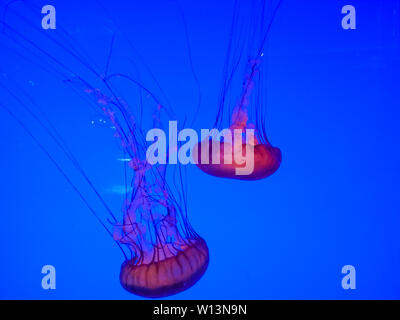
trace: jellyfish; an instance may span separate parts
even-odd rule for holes
[[[111,73],[109,64],[112,57],[114,35],[105,68],[100,68],[93,63],[89,55],[81,50],[75,39],[59,23],[57,27],[58,36],[48,35],[38,30],[35,22],[30,20],[30,12],[35,12],[38,8],[29,3],[24,3],[25,7],[12,7],[19,1],[10,1],[6,6],[7,14],[3,14],[1,22],[2,36],[11,41],[2,43],[13,43],[11,51],[40,72],[49,74],[82,97],[82,105],[105,117],[110,125],[111,132],[119,142],[120,149],[124,156],[125,186],[124,201],[122,207],[122,218],[118,218],[117,210],[111,207],[105,200],[65,141],[55,125],[41,111],[34,98],[20,86],[10,84],[19,82],[4,73],[0,80],[0,90],[4,91],[8,98],[0,106],[13,119],[18,123],[48,157],[121,250],[124,258],[119,275],[121,286],[129,292],[144,297],[155,298],[169,296],[186,290],[195,284],[206,272],[209,261],[209,251],[205,240],[199,236],[189,222],[186,195],[187,184],[179,164],[171,171],[166,164],[151,164],[147,161],[146,154],[148,143],[145,138],[147,127],[162,127],[165,116],[174,113],[172,109],[161,101],[154,93],[131,75],[117,72]],[[69,175],[58,160],[30,126],[34,122],[51,140],[84,179],[104,207],[107,218],[103,218]],[[36,32],[43,35],[45,42],[32,41],[24,28],[29,28],[29,32]],[[11,106],[11,101],[28,114],[30,121],[25,120],[18,116],[18,111]],[[126,87],[137,94],[126,99],[122,93]],[[123,85],[117,85],[115,81],[124,81]],[[7,22],[5,16],[13,15]]]
[[[145,156],[145,150],[139,143],[141,134],[137,135],[133,134],[138,128],[129,127],[130,134],[124,130],[115,116],[115,111],[104,106],[104,111],[115,128],[115,136],[121,140],[122,146],[131,159],[128,163],[129,168],[134,172],[131,186],[133,191],[125,202],[122,222],[114,224],[113,236],[115,240],[129,248],[130,256],[121,266],[120,279],[121,285],[129,292],[146,297],[162,297],[177,293],[187,289],[197,282],[202,276],[207,268],[209,260],[209,252],[206,243],[192,228],[178,201],[171,195],[171,189],[166,182],[166,165],[150,165]],[[163,107],[159,104],[153,117],[154,126],[161,126],[158,114]],[[113,104],[113,99],[106,98],[97,91],[95,91],[101,102],[110,101],[106,104]],[[133,119],[129,115],[129,109],[122,109],[126,118]],[[128,105],[122,104],[123,108]]]
[[[269,1],[251,1],[251,8],[246,8],[245,4],[239,1],[235,1],[227,54],[225,62],[224,73],[218,112],[214,125],[214,131],[202,138],[204,139],[193,148],[193,155],[194,161],[199,169],[208,174],[218,177],[245,180],[257,180],[265,178],[277,171],[281,164],[282,156],[280,149],[272,145],[267,137],[264,108],[264,103],[263,70],[264,47],[273,22],[282,1],[278,1],[274,8]],[[243,72],[241,93],[237,96],[232,94],[236,78],[240,77],[241,68]],[[234,105],[230,106],[231,99],[237,100]],[[242,32],[252,35],[246,38]],[[220,129],[224,124],[228,124],[224,129]],[[246,45],[249,52],[244,53]],[[250,22],[248,17],[252,17]]]

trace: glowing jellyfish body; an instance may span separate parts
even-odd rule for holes
[[[157,249],[162,253],[162,258],[152,261],[139,263],[135,260],[128,260],[123,263],[121,267],[120,278],[121,285],[128,291],[134,294],[147,297],[163,297],[183,291],[189,288],[199,280],[207,269],[209,257],[207,245],[203,239],[199,238],[183,247],[178,251],[170,245],[166,247]],[[166,255],[164,251],[168,252]]]
[[[120,277],[121,284],[128,292],[147,297],[160,297],[172,295],[187,289],[197,282],[207,269],[209,258],[208,248],[204,240],[191,229],[186,218],[175,211],[174,207],[163,200],[157,200],[152,204],[150,199],[158,194],[147,193],[139,196],[140,208],[132,209],[132,202],[125,214],[123,224],[115,226],[114,239],[128,246],[131,252],[131,258],[126,260],[121,266]]]
[[[134,135],[136,129],[124,130],[112,110],[105,107],[104,111],[113,124],[116,131],[115,135],[121,139],[123,148],[130,155],[131,159],[128,163],[129,168],[133,170],[132,192],[125,202],[123,221],[114,225],[114,239],[129,249],[131,255],[122,264],[120,274],[120,282],[123,288],[134,294],[146,297],[160,297],[172,295],[188,289],[200,279],[207,269],[209,260],[209,252],[205,241],[194,231],[180,205],[171,194],[171,190],[166,181],[166,165],[152,165],[147,162],[144,155],[145,145],[139,143],[141,135]],[[159,114],[163,107],[159,104],[153,117],[154,123],[160,123]],[[131,119],[127,109],[123,106],[124,119]]]
[[[217,177],[228,178],[243,180],[257,180],[265,178],[273,174],[279,168],[282,158],[280,149],[266,144],[258,144],[249,149],[252,150],[254,157],[254,166],[252,172],[248,174],[238,174],[238,169],[245,167],[245,163],[237,163],[235,160],[234,152],[231,153],[232,163],[225,163],[224,150],[225,152],[226,143],[222,142],[219,144],[220,150],[215,152],[216,148],[213,150],[212,146],[219,142],[213,141],[209,143],[208,162],[207,164],[201,163],[201,147],[198,147],[200,151],[195,151],[197,161],[196,165],[204,172]],[[217,157],[216,152],[218,152],[220,160],[218,164],[212,164],[213,160]],[[246,144],[242,144],[241,150],[246,150]],[[234,149],[230,144],[229,149]]]
[[[194,147],[193,154],[196,165],[204,172],[213,176],[220,177],[244,180],[257,180],[265,178],[277,171],[281,164],[282,156],[280,149],[271,145],[268,140],[264,131],[260,132],[255,129],[255,125],[248,123],[248,107],[250,103],[250,97],[254,87],[254,78],[259,72],[258,66],[261,62],[258,60],[249,60],[248,65],[251,71],[246,75],[241,96],[232,112],[231,123],[228,130],[229,137],[228,142],[225,135],[223,142],[208,137]],[[247,171],[243,174],[238,174],[240,169],[246,167],[246,162],[251,156],[251,170]],[[250,128],[253,135],[250,141],[248,139],[248,130]],[[205,157],[201,157],[203,153],[206,153]],[[241,158],[244,159],[241,161],[236,161]],[[261,137],[263,143],[259,142]],[[234,132],[240,132],[239,135]],[[258,97],[255,101],[259,101]]]
[[[137,295],[154,298],[172,295],[188,289],[198,281],[207,269],[209,258],[208,248],[204,240],[196,234],[190,226],[187,219],[172,202],[163,181],[155,179],[151,186],[147,183],[152,174],[152,168],[148,166],[146,170],[139,165],[135,165],[136,174],[134,183],[135,197],[128,202],[125,211],[123,223],[115,225],[114,239],[127,246],[132,254],[121,266],[120,277],[121,285],[128,291]]]

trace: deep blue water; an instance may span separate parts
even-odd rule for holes
[[[351,1],[357,12],[357,30],[343,30],[341,9],[348,1],[306,1],[284,0],[271,30],[265,51],[267,90],[262,94],[267,101],[267,126],[269,140],[282,150],[283,160],[280,169],[268,179],[251,182],[221,179],[206,175],[194,166],[188,166],[188,203],[189,219],[196,231],[207,240],[210,251],[210,264],[203,278],[190,289],[175,296],[179,299],[400,299],[400,267],[399,142],[400,0]],[[46,155],[8,114],[0,107],[1,152],[0,163],[0,207],[1,221],[0,244],[0,299],[137,299],[120,286],[118,276],[123,257],[120,251]],[[189,38],[193,65],[201,87],[202,101],[195,128],[208,128],[214,124],[232,13],[232,1],[182,1],[180,10],[174,1],[103,1],[106,11],[95,1],[59,1],[51,1],[57,11],[57,30],[48,30],[56,40],[65,41],[65,35],[57,35],[63,27],[74,41],[62,43],[68,48],[78,48],[87,53],[90,63],[105,67],[112,35],[116,35],[110,69],[134,74],[159,94],[161,88],[178,115],[192,115],[198,99],[197,86],[192,74],[187,49]],[[88,175],[115,212],[121,214],[122,196],[116,192],[123,182],[123,166],[116,159],[123,157],[109,127],[61,78],[42,71],[49,61],[43,53],[37,55],[21,46],[22,40],[2,34],[0,38],[0,76],[4,85],[26,103],[29,99],[21,93],[28,93],[60,132]],[[10,108],[47,148],[103,218],[104,210],[81,177],[42,130],[4,88],[0,87],[0,102]],[[21,3],[9,8],[25,15],[36,30],[7,14],[6,20],[40,48],[62,57],[63,63],[89,79],[93,76],[38,31],[42,15],[39,11],[28,11]],[[57,290],[43,290],[41,268],[48,263],[56,268]],[[341,288],[342,266],[351,264],[356,268],[356,290],[345,290]],[[143,60],[158,80],[160,87],[151,81]],[[182,21],[181,10],[187,23],[188,39]],[[38,9],[48,2],[32,1]],[[133,53],[127,39],[132,42],[137,52]]]

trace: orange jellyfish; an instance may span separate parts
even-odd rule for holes
[[[168,296],[186,290],[196,283],[206,271],[209,261],[209,252],[205,241],[194,231],[187,218],[186,208],[182,208],[181,204],[184,197],[184,186],[176,199],[167,181],[167,165],[158,163],[153,165],[148,162],[146,156],[146,144],[142,129],[134,124],[134,118],[130,113],[128,106],[120,99],[110,98],[105,96],[97,90],[89,89],[85,91],[95,95],[98,102],[105,105],[104,111],[112,123],[115,130],[115,136],[121,139],[123,149],[129,157],[128,165],[132,174],[129,192],[124,205],[122,222],[114,224],[113,236],[116,241],[128,248],[129,254],[121,266],[120,277],[120,282],[123,288],[134,294],[152,298]],[[160,126],[159,114],[163,108],[159,104],[153,116],[153,127]],[[117,113],[122,115],[121,119],[130,119],[123,127],[118,120]],[[112,109],[112,105],[117,107],[117,112]]]
[[[215,127],[220,128],[224,122],[224,116],[231,115],[228,128],[221,130],[214,129],[212,133],[203,137],[201,142],[196,145],[193,150],[193,157],[196,164],[202,171],[213,176],[244,180],[257,180],[265,178],[277,171],[281,164],[282,156],[280,149],[271,144],[266,136],[264,113],[263,109],[262,62],[264,56],[263,49],[264,45],[281,2],[280,0],[273,11],[268,23],[265,26],[265,15],[267,11],[265,1],[261,1],[261,6],[254,9],[257,15],[252,14],[248,16],[258,17],[258,23],[251,34],[256,34],[259,30],[263,30],[260,35],[259,45],[255,54],[250,52],[248,56],[253,56],[244,63],[245,73],[241,94],[236,99],[236,103],[233,108],[229,108],[227,101],[231,99],[234,80],[242,63],[242,56],[231,52],[235,42],[246,42],[242,39],[235,39],[235,31],[244,29],[243,22],[236,16],[243,10],[236,1],[233,19],[224,76],[224,80]],[[255,41],[256,37],[248,39],[250,48]],[[254,123],[250,122],[250,116],[255,119]]]
[[[163,176],[163,169],[155,171],[146,163],[132,159],[130,165],[135,171],[135,177],[133,185],[134,193],[131,199],[127,200],[122,223],[114,226],[114,239],[128,247],[132,256],[122,264],[120,274],[120,282],[123,288],[134,294],[152,298],[168,296],[186,290],[196,283],[206,271],[209,260],[208,248],[204,240],[195,233],[185,216],[169,194]]]

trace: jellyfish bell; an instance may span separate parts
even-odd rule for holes
[[[244,151],[244,161],[238,163],[235,159],[234,147],[229,143],[221,142],[212,140],[208,141],[203,141],[194,146],[193,154],[197,167],[205,173],[218,177],[243,180],[257,180],[265,178],[277,171],[281,163],[282,157],[280,149],[269,144],[255,144],[257,145],[242,144],[239,152]],[[202,156],[204,150],[206,154],[206,162]],[[208,146],[208,150],[202,149],[204,145]],[[225,161],[227,154],[231,161]],[[251,152],[252,156],[247,156],[247,152]],[[226,155],[225,150],[229,150]],[[220,159],[216,162],[214,159]]]
[[[151,298],[155,298],[167,296],[178,293],[187,289],[194,285],[203,275],[207,268],[209,260],[209,255],[208,248],[205,242],[202,238],[198,238],[184,246],[178,251],[173,245],[168,244],[161,248],[157,248],[157,255],[162,256],[157,260],[139,263],[134,259],[125,261],[121,266],[120,279],[121,285],[128,291],[134,294]]]

